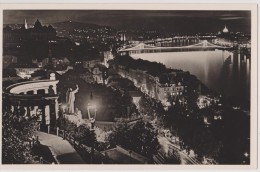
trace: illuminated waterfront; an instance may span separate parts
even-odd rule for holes
[[[239,104],[243,104],[249,100],[250,80],[250,62],[246,55],[240,54],[233,52],[218,50],[215,51],[205,51],[183,52],[177,52],[155,53],[130,54],[132,57],[136,59],[140,58],[146,60],[158,62],[163,64],[167,66],[168,68],[181,69],[195,75],[200,80],[210,88],[217,91],[226,96],[231,96],[235,99],[239,98]]]

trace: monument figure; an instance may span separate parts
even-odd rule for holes
[[[70,114],[74,113],[74,107],[75,97],[75,93],[77,93],[79,89],[78,85],[76,85],[76,89],[74,90],[71,89],[73,88],[69,88],[66,94],[66,100],[67,108],[67,112]]]
[[[54,90],[52,85],[50,85],[48,90],[48,94],[52,96],[56,95],[55,94]]]

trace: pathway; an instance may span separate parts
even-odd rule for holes
[[[36,132],[36,136],[40,137],[39,138],[39,142],[43,145],[47,145],[54,156],[58,163],[63,164],[85,164],[84,160],[81,157],[71,145],[67,140],[63,140],[62,138],[55,135],[49,134],[42,132],[38,132],[40,131]]]

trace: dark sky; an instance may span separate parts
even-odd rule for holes
[[[248,33],[251,31],[251,15],[250,11],[175,11],[150,11],[118,10],[4,10],[3,20],[4,24],[23,23],[25,18],[29,24],[33,24],[37,18],[44,24],[47,24],[69,20],[88,23],[92,23],[100,25],[106,25],[118,28],[140,28],[142,27],[154,29],[159,29],[178,33],[183,33],[216,32],[223,29],[226,24],[229,30],[234,32],[241,31]]]

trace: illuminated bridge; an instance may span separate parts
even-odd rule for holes
[[[182,45],[194,43],[194,44],[200,42],[202,40],[212,40],[216,39],[216,36],[176,36],[172,38],[159,38],[151,40],[146,40],[142,42],[148,45],[161,46],[179,44]]]
[[[141,43],[137,45],[119,50],[120,54],[134,54],[149,53],[168,52],[177,52],[196,51],[213,51],[216,49],[223,49],[223,50],[227,49],[231,49],[234,47],[230,46],[222,46],[216,45],[207,41],[208,40],[205,40],[201,42],[196,44],[186,46],[174,47],[161,47],[150,45],[144,44],[146,43]]]

